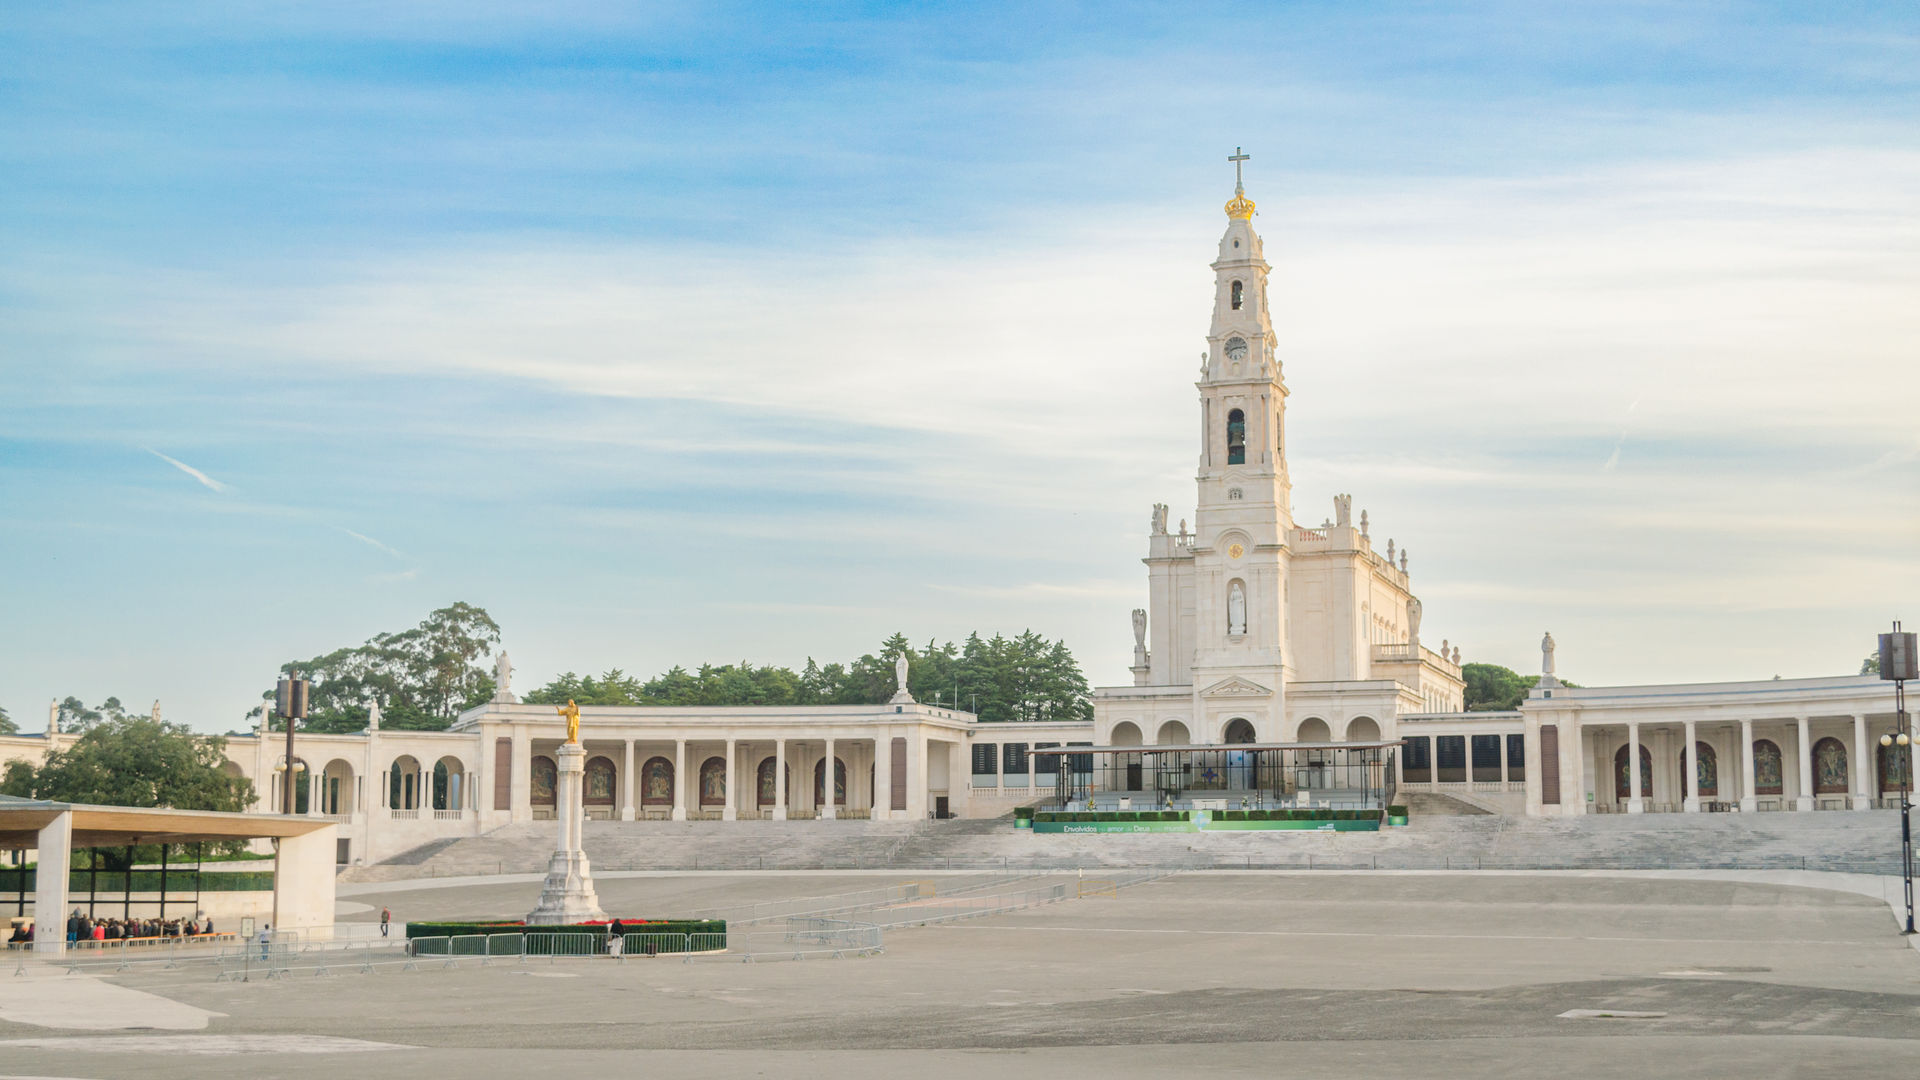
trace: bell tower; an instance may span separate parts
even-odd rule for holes
[[[1236,149],[1234,197],[1224,206],[1228,221],[1213,264],[1216,286],[1205,364],[1198,382],[1202,434],[1193,547],[1194,611],[1192,681],[1203,732],[1223,731],[1232,723],[1228,711],[1251,722],[1260,741],[1278,741],[1282,736],[1283,659],[1286,631],[1287,540],[1291,527],[1284,445],[1284,387],[1268,303],[1268,265],[1251,221],[1256,205],[1246,196],[1241,168],[1249,156]]]

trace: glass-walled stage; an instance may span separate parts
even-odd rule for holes
[[[1036,809],[1063,811],[1228,810],[1317,809],[1379,811],[1391,804],[1395,793],[1395,741],[1376,742],[1247,744],[1162,746],[1070,746],[1032,750],[1038,771],[1056,776],[1055,797]]]

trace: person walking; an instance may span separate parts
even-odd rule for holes
[[[623,957],[625,928],[617,917],[610,924],[609,929],[608,954],[616,958]]]
[[[380,935],[384,938],[389,937],[391,919],[392,915],[390,909],[383,906],[380,917]]]
[[[271,924],[264,924],[257,935],[257,941],[260,947],[262,962],[268,962],[270,955],[271,931]]]

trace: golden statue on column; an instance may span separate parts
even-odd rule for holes
[[[577,745],[580,714],[579,706],[570,698],[565,707],[556,707],[556,712],[567,720],[567,743]]]

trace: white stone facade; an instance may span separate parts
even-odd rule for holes
[[[1465,713],[1458,647],[1428,648],[1402,545],[1375,546],[1367,513],[1341,494],[1322,525],[1295,523],[1286,460],[1286,389],[1267,297],[1267,267],[1245,195],[1237,190],[1214,264],[1216,293],[1198,389],[1201,429],[1193,520],[1169,528],[1167,506],[1155,506],[1147,538],[1147,608],[1134,613],[1134,685],[1096,689],[1092,723],[984,724],[968,713],[919,704],[903,693],[884,705],[775,708],[581,708],[588,818],[627,820],[988,817],[1049,800],[1055,787],[1035,747],[1404,741],[1394,765],[1400,790],[1445,793],[1499,812],[1549,816],[1598,812],[1863,809],[1897,798],[1876,740],[1896,729],[1891,685],[1870,677],[1569,689],[1549,677],[1515,713]],[[320,780],[305,811],[337,822],[343,861],[377,861],[425,843],[552,816],[549,780],[565,724],[551,706],[523,705],[506,692],[439,733],[382,730],[344,735],[298,735],[296,752]],[[262,810],[278,809],[284,737],[258,733],[228,738],[230,767],[254,781]],[[75,735],[0,736],[0,760],[37,760]],[[1633,739],[1646,756],[1623,753]]]

